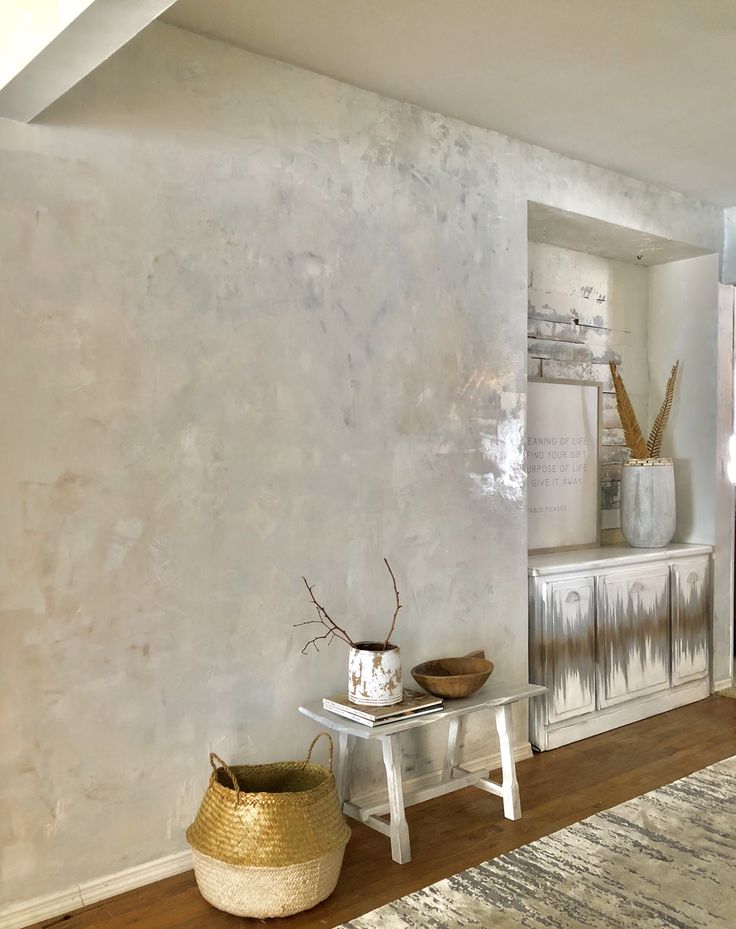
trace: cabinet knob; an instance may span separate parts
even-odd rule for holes
[[[580,601],[580,594],[576,591],[572,590],[568,592],[568,593],[565,599],[565,603],[574,603]]]

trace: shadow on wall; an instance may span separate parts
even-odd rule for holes
[[[675,540],[689,539],[693,530],[694,520],[693,487],[693,469],[692,462],[682,457],[673,457],[677,484],[677,496],[676,500],[677,512]]]

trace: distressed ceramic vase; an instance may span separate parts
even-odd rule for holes
[[[391,644],[387,649],[383,648],[384,643],[368,642],[359,642],[349,649],[348,698],[351,703],[362,705],[376,705],[387,706],[402,702],[403,696],[400,648]]]
[[[621,492],[621,529],[626,540],[631,546],[641,548],[658,548],[666,546],[673,539],[676,523],[676,507],[674,474],[672,458],[632,459],[623,465]]]

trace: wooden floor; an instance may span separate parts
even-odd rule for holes
[[[512,849],[697,770],[736,753],[736,700],[715,697],[527,760],[518,765],[523,816],[517,823],[503,819],[500,800],[471,787],[408,809],[413,861],[403,867],[391,861],[387,838],[351,820],[353,832],[339,883],[332,897],[311,911],[286,919],[269,922],[269,926],[286,929],[332,927],[405,894]],[[191,871],[38,925],[57,929],[228,929],[249,929],[264,923],[228,916],[210,907],[198,894]]]

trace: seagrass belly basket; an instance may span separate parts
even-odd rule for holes
[[[311,761],[311,754],[319,735],[311,744],[305,761],[229,767],[214,753],[209,756],[213,771],[196,819],[186,832],[192,849],[196,881],[203,897],[215,907],[234,915],[259,918],[287,916],[315,906],[331,894],[337,883],[350,830],[343,817],[332,772],[333,748],[330,736],[329,768]]]

